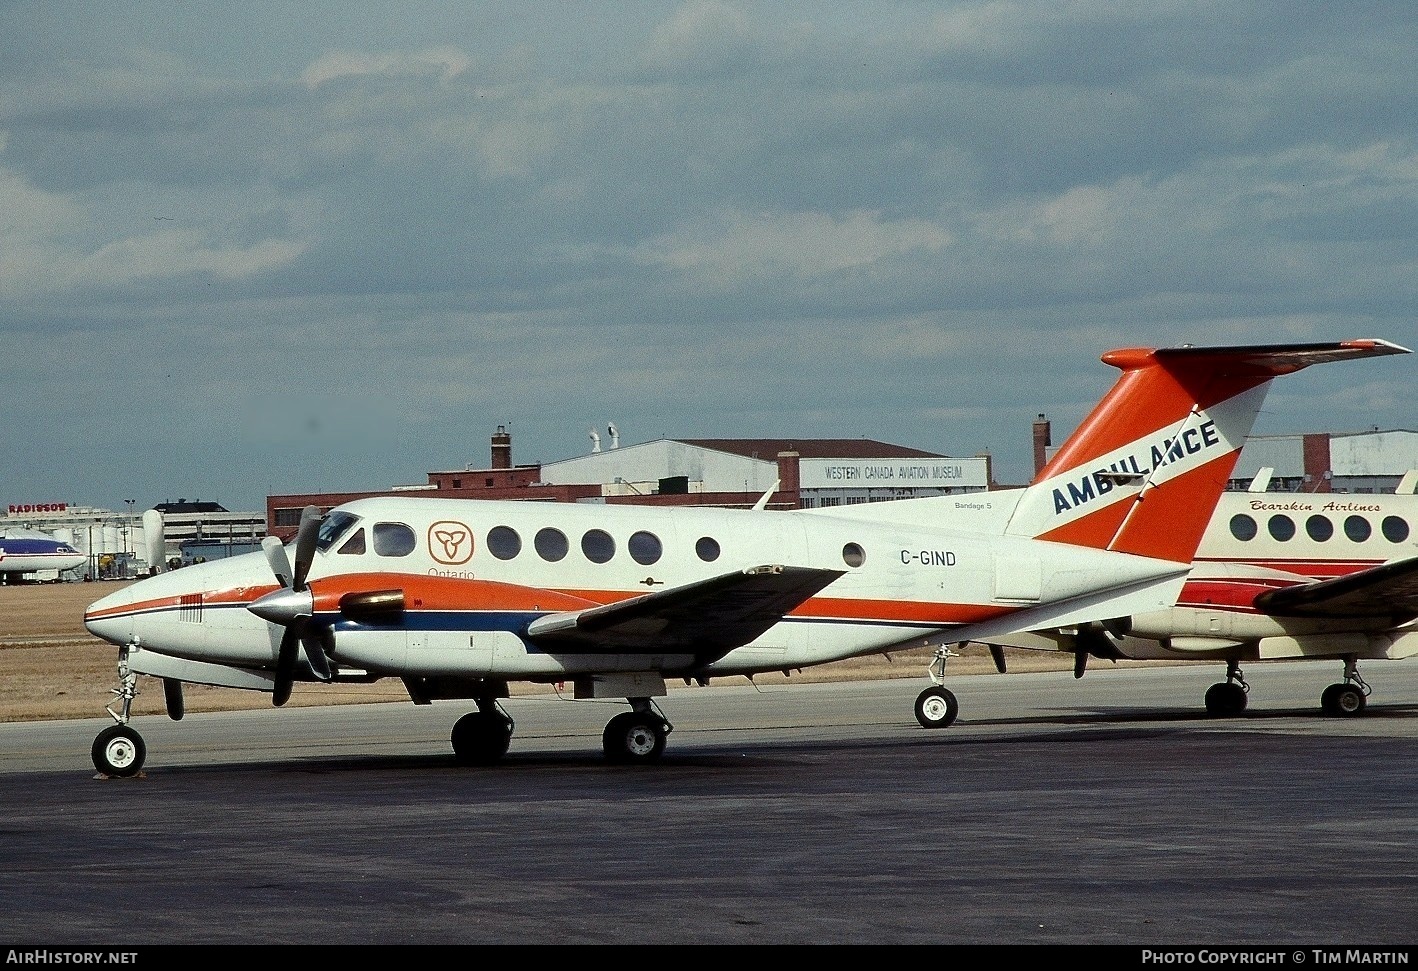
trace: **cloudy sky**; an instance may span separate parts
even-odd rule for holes
[[[179,498],[217,500],[233,510],[264,509],[266,495],[423,483],[427,471],[487,466],[497,425],[512,431],[514,463],[551,462],[590,451],[589,430],[617,424],[622,445],[668,437],[866,437],[958,456],[993,453],[998,479],[1019,483],[1031,474],[1031,422],[1045,412],[1059,442],[1116,376],[1098,357],[1111,347],[1385,338],[1418,350],[1418,4],[1122,0],[992,0],[988,2],[645,2],[31,3],[0,1],[0,359],[6,444],[0,503],[61,501],[119,509]],[[1275,383],[1256,433],[1418,428],[1412,355],[1317,367]]]

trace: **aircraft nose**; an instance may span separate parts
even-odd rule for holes
[[[100,599],[89,606],[84,615],[84,624],[90,633],[108,642],[121,645],[128,642],[132,632],[130,608],[133,602],[131,588],[125,588]]]

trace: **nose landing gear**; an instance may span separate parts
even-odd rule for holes
[[[110,690],[117,698],[105,708],[116,723],[101,731],[95,739],[91,749],[92,762],[102,776],[123,778],[135,776],[141,771],[146,755],[146,747],[141,735],[129,725],[131,706],[137,692],[137,675],[129,667],[129,650],[132,644],[119,648],[118,667],[120,686]],[[121,712],[114,712],[113,706],[121,701]]]

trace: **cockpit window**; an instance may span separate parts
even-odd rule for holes
[[[409,526],[401,523],[375,523],[373,527],[373,545],[375,553],[381,556],[400,557],[409,555],[415,549],[415,533]]]
[[[362,554],[366,552],[366,546],[365,531],[362,529],[357,529],[338,549],[338,554]]]
[[[327,514],[322,520],[319,528],[316,546],[317,550],[325,552],[348,532],[359,519],[350,513],[336,511]]]

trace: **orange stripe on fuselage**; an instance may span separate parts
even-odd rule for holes
[[[354,574],[312,582],[312,588],[320,587],[316,608],[323,612],[336,612],[339,598],[344,594],[389,589],[403,589],[407,609],[446,610],[568,611],[629,600],[644,595],[638,591],[583,589],[551,590],[492,581],[386,574]],[[852,598],[813,597],[786,615],[793,618],[914,624],[925,626],[946,626],[976,622],[1005,614],[1017,608],[984,605]]]
[[[577,594],[498,581],[405,574],[371,573],[352,573],[313,580],[310,587],[315,595],[315,610],[324,613],[338,612],[340,598],[348,594],[390,590],[402,590],[406,610],[487,610],[560,612],[585,609],[606,602]]]
[[[549,612],[570,611],[632,599],[642,595],[639,591],[545,589],[495,581],[402,574],[362,573],[325,577],[309,582],[316,612],[326,614],[338,613],[340,598],[348,594],[401,589],[407,610],[492,610],[518,612]],[[788,617],[806,620],[889,623],[927,627],[945,627],[984,621],[1012,612],[1019,608],[988,605],[856,598],[813,597],[789,613]],[[202,593],[202,605],[208,608],[249,605],[253,601],[280,588],[275,584]],[[86,615],[86,619],[169,610],[182,606],[183,595],[157,598]]]

